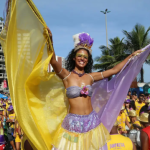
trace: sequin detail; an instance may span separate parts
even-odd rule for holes
[[[65,118],[62,124],[62,127],[67,130],[71,132],[82,133],[88,132],[90,130],[95,128],[101,123],[99,118],[96,112],[94,111],[93,111],[88,115],[81,115],[73,114],[69,113]]]

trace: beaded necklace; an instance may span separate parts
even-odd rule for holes
[[[76,74],[80,77],[82,77],[85,73],[86,72],[82,73],[79,73],[74,70],[72,72]]]

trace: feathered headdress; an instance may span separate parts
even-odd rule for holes
[[[92,39],[88,33],[81,33],[77,34],[73,36],[75,49],[73,50],[76,51],[83,48],[84,49],[88,50],[91,55],[92,53],[92,49],[91,48],[93,44],[94,41],[93,38]]]

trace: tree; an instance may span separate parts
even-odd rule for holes
[[[1,16],[0,19],[1,22],[4,21],[4,20]]]
[[[145,28],[143,25],[137,24],[136,24],[131,32],[127,32],[126,30],[123,30],[124,35],[126,36],[125,43],[127,47],[127,52],[131,54],[132,53],[137,50],[141,49],[150,43],[150,38],[148,36],[149,30],[150,32],[150,26],[146,31]],[[142,66],[140,73],[141,75],[141,80],[139,81],[144,82],[144,71]],[[148,59],[147,58],[146,63],[150,64],[150,59]]]
[[[105,70],[113,68],[113,67],[119,63],[129,55],[125,53],[125,49],[126,45],[123,42],[124,38],[120,40],[120,38],[118,37],[113,38],[115,39],[111,39],[109,40],[111,44],[110,43],[109,48],[105,46],[104,45],[100,46],[101,52],[102,50],[102,55],[100,57],[96,57],[94,61],[99,63],[94,64],[93,69],[98,70],[96,69],[100,69],[104,71]]]

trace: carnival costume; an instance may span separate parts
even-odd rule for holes
[[[68,114],[68,110],[69,106],[63,82],[57,77],[55,73],[48,73],[47,68],[53,54],[53,49],[47,29],[47,25],[31,0],[8,0],[7,16],[4,29],[0,35],[0,38],[4,52],[10,93],[16,117],[23,131],[35,149],[42,150],[50,150],[54,146],[57,148],[65,147],[65,150],[96,150],[105,144],[109,136],[103,134],[101,135],[102,132],[107,133],[107,130],[110,131],[115,121],[126,96],[131,83],[140,71],[140,70],[150,51],[150,45],[144,48],[144,52],[139,55],[139,57],[136,56],[130,59],[124,67],[113,79],[109,81],[106,79],[93,83],[92,90],[91,100],[93,108],[93,112],[87,116],[83,116],[71,114]],[[80,121],[80,125],[75,127],[73,120],[79,123]],[[71,126],[68,120],[72,120]],[[86,48],[86,44],[81,46]],[[84,129],[83,124],[86,124]],[[90,122],[92,123],[88,128]]]

